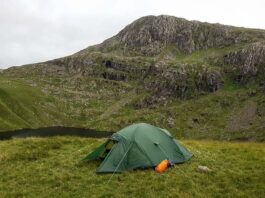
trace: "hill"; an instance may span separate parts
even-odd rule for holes
[[[101,44],[89,47],[70,56],[39,63],[6,69],[0,73],[0,80],[3,84],[0,94],[1,108],[0,118],[4,124],[0,124],[1,130],[29,127],[60,125],[94,128],[100,130],[116,130],[134,122],[148,122],[171,130],[175,136],[189,138],[264,140],[265,136],[265,73],[265,31],[192,21],[170,16],[145,16],[130,24],[113,37],[108,39]],[[15,115],[16,119],[10,119],[5,112]],[[18,108],[14,108],[15,104],[19,104]],[[33,96],[29,97],[32,92]]]

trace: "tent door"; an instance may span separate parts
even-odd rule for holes
[[[113,140],[109,140],[107,144],[105,145],[105,149],[103,153],[102,153],[100,157],[102,159],[106,159],[104,158],[108,155],[112,148],[115,143]]]

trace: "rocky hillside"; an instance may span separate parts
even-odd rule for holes
[[[12,78],[40,89],[50,101],[56,101],[55,107],[67,112],[62,119],[58,118],[56,122],[65,125],[71,125],[75,122],[82,126],[91,127],[107,130],[109,126],[113,130],[135,121],[145,121],[170,128],[185,137],[199,137],[230,138],[236,136],[240,138],[263,137],[265,130],[265,111],[264,97],[265,89],[265,31],[192,21],[170,16],[160,15],[162,16],[148,16],[140,18],[127,26],[116,35],[100,44],[87,48],[69,56],[45,62],[10,68],[1,72],[0,77],[5,78],[5,81]],[[253,129],[258,131],[256,135],[252,135],[246,132]],[[236,119],[242,115],[243,119]],[[54,119],[50,118],[48,124]],[[65,124],[63,120],[68,120]],[[145,114],[144,118],[141,114]]]
[[[175,50],[186,53],[191,53],[197,50],[212,48],[229,46],[242,43],[248,43],[257,41],[261,39],[265,39],[265,35],[264,31],[254,30],[250,30],[217,24],[202,23],[197,21],[187,21],[187,20],[170,16],[160,15],[162,16],[149,16],[141,18],[126,27],[114,37],[104,42],[101,47],[104,51],[105,48],[113,48],[117,47],[126,50],[132,50],[145,55],[159,55],[165,46],[172,45],[177,49]]]

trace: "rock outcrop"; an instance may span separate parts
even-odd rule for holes
[[[123,48],[123,50],[128,50],[140,52],[145,55],[156,55],[160,53],[163,48],[169,45],[173,46],[178,50],[185,53],[191,53],[197,50],[218,47],[223,47],[240,43],[252,42],[261,38],[265,39],[265,35],[264,31],[253,30],[249,31],[240,31],[240,28],[239,28],[217,24],[212,24],[195,21],[190,21],[172,16],[161,15],[159,16],[149,16],[143,17],[135,21],[126,27],[114,37],[103,42],[102,48]],[[250,32],[255,32],[254,36]]]
[[[264,41],[262,42],[258,42],[251,44],[248,46],[238,51],[236,51],[224,56],[224,62],[227,64],[231,65],[233,70],[238,75],[238,79],[240,80],[245,77],[249,77],[258,75],[259,74],[263,74],[264,76],[265,66],[265,43]]]
[[[178,68],[156,68],[155,66],[146,82],[146,86],[150,88],[156,95],[160,97],[171,96],[179,97],[183,99],[189,98],[202,92],[213,92],[219,89],[223,84],[222,76],[220,71],[208,68],[208,67],[193,65],[183,65]]]

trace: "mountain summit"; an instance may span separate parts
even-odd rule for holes
[[[218,47],[223,47],[243,43],[257,41],[261,39],[265,39],[265,32],[257,30],[250,30],[217,24],[212,24],[195,21],[190,21],[172,16],[162,15],[158,16],[149,16],[143,17],[135,21],[126,27],[115,36],[104,43],[103,47],[121,47],[124,49],[138,50],[146,55],[158,55],[165,46],[172,45],[182,52],[191,53],[197,50]]]

